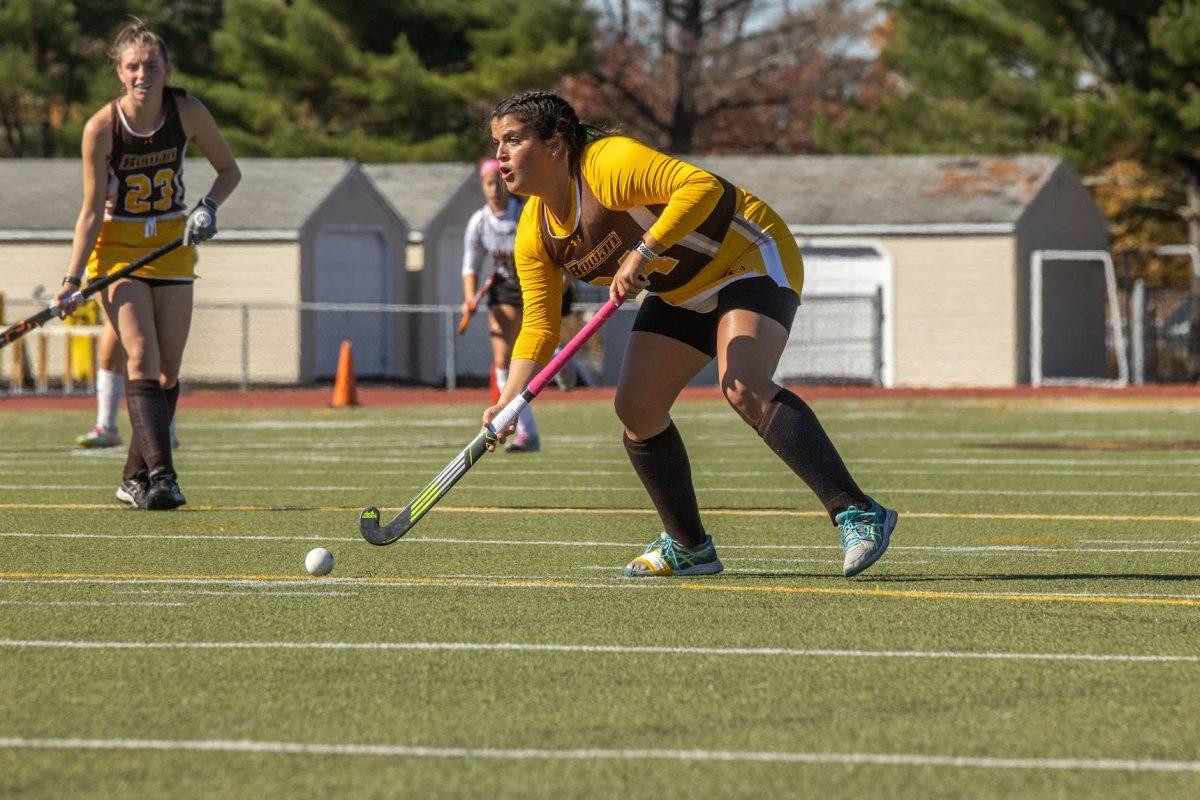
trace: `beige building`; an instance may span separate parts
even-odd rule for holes
[[[1029,282],[1031,253],[1036,250],[1106,250],[1109,225],[1074,170],[1061,158],[1038,156],[996,157],[924,156],[862,157],[746,157],[699,157],[696,163],[764,198],[782,216],[801,245],[807,267],[803,298],[878,292],[882,297],[881,383],[886,386],[1015,386],[1029,381]],[[1045,337],[1064,369],[1092,367],[1097,340],[1103,348],[1105,292],[1095,263],[1084,281],[1047,283],[1042,304],[1049,309],[1069,303],[1078,311],[1086,307],[1091,331],[1073,342]],[[1071,328],[1079,316],[1064,313],[1057,324]],[[798,311],[797,326],[817,303]]]
[[[356,366],[362,375],[395,375],[407,372],[407,343],[413,333],[376,315],[296,310],[296,303],[405,302],[411,289],[404,263],[408,231],[355,162],[332,159],[240,159],[243,181],[218,214],[219,237],[200,246],[195,314],[184,369],[185,380],[238,383],[244,363],[255,382],[288,384],[334,374],[339,342],[346,337],[355,341]],[[0,192],[0,289],[8,297],[9,320],[36,311],[29,298],[33,288],[43,284],[52,295],[64,274],[80,204],[81,166],[78,160],[0,160],[0,183],[30,188],[26,193]],[[190,208],[210,185],[214,174],[206,161],[190,159],[184,168]],[[54,347],[51,374],[61,374],[61,348]]]
[[[1030,381],[1030,259],[1035,250],[1106,250],[1108,225],[1072,168],[1052,157],[730,157],[697,157],[697,163],[762,197],[781,214],[806,255],[804,298],[779,375],[782,380],[849,380],[895,386],[1012,386]],[[449,339],[458,376],[486,375],[490,352],[482,313],[465,336],[447,337],[447,312],[392,315],[315,304],[380,303],[456,307],[461,301],[462,238],[467,220],[484,203],[472,163],[360,166],[341,160],[243,159],[244,182],[219,214],[221,234],[201,248],[196,316],[184,374],[195,381],[238,382],[245,358],[252,381],[287,384],[331,376],[342,339],[353,340],[358,374],[438,385],[445,381]],[[9,321],[36,310],[29,297],[39,283],[51,294],[63,274],[79,204],[80,166],[76,160],[0,160],[0,181],[23,190],[0,193],[0,292],[7,294]],[[1066,374],[1104,368],[1105,288],[1094,263],[1048,267],[1042,293],[1045,362]],[[613,379],[632,316],[622,313],[603,330],[606,358],[598,377]],[[189,205],[208,187],[212,172],[204,161],[188,161]],[[878,298],[881,323],[872,304],[862,298]]]
[[[484,202],[475,165],[466,162],[423,164],[366,164],[363,169],[408,229],[409,250],[406,266],[410,273],[412,290],[405,301],[410,304],[459,306],[462,301],[461,267],[465,229],[470,217]],[[486,375],[491,359],[485,314],[477,314],[463,336],[447,335],[446,317],[428,312],[412,316],[414,334],[408,343],[415,368],[412,378],[422,383],[443,384],[446,371],[446,343],[453,340],[455,369],[457,376]]]

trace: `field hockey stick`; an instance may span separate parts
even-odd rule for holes
[[[373,507],[361,512],[359,521],[360,533],[370,543],[381,546],[391,544],[406,534],[458,481],[480,459],[488,452],[487,446],[497,441],[498,432],[506,431],[521,412],[571,359],[595,332],[611,317],[621,304],[610,299],[530,383],[522,393],[509,402],[458,456],[453,460],[388,524],[380,526],[380,511]]]
[[[478,291],[468,305],[468,312],[462,315],[458,328],[458,332],[461,336],[467,330],[472,316],[477,309],[478,305],[493,285],[496,275],[494,271]]]
[[[152,251],[141,258],[97,280],[91,282],[85,287],[73,293],[68,299],[77,305],[116,281],[127,276],[182,245],[184,240],[180,237]],[[49,306],[4,330],[0,335],[0,349],[35,329],[41,327],[53,317],[60,316],[57,302],[52,302]]]

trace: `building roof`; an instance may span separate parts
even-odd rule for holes
[[[973,156],[703,156],[685,159],[740,186],[770,204],[793,228],[881,227],[989,225],[1011,227],[1063,162],[1060,157],[1024,155],[1011,157]]]
[[[336,159],[269,159],[248,158],[237,160],[244,176],[235,193],[221,209],[219,223],[222,231],[283,232],[294,234],[355,165],[352,161]],[[74,229],[81,202],[82,167],[79,159],[0,159],[0,186],[11,187],[0,193],[0,233],[29,233],[33,239],[39,234],[70,234]],[[184,169],[188,207],[192,206],[211,184],[215,173],[205,159],[187,159]]]
[[[468,162],[440,163],[366,164],[362,168],[398,214],[413,232],[422,232],[462,187],[476,176],[476,167]]]

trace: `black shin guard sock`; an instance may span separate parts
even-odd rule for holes
[[[181,385],[178,379],[172,388],[164,389],[164,394],[168,403],[169,413],[168,422],[173,421],[176,411]]]
[[[851,505],[868,504],[869,500],[853,479],[835,447],[812,410],[801,398],[786,389],[781,389],[768,404],[756,428],[761,438],[816,495],[827,511],[832,521],[837,514]]]
[[[127,381],[126,393],[133,438],[135,442],[130,454],[131,460],[135,446],[140,453],[146,469],[153,472],[165,469],[174,472],[169,438],[170,408],[166,394],[157,380],[140,379]],[[132,465],[127,461],[126,469],[127,474]]]
[[[631,462],[659,514],[667,534],[686,547],[694,547],[704,542],[706,534],[701,522],[686,449],[673,421],[662,433],[642,441],[631,440],[627,435],[622,438]]]

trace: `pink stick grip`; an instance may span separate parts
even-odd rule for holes
[[[573,357],[590,338],[612,315],[620,305],[610,299],[592,318],[530,383],[527,390],[535,397]]]

